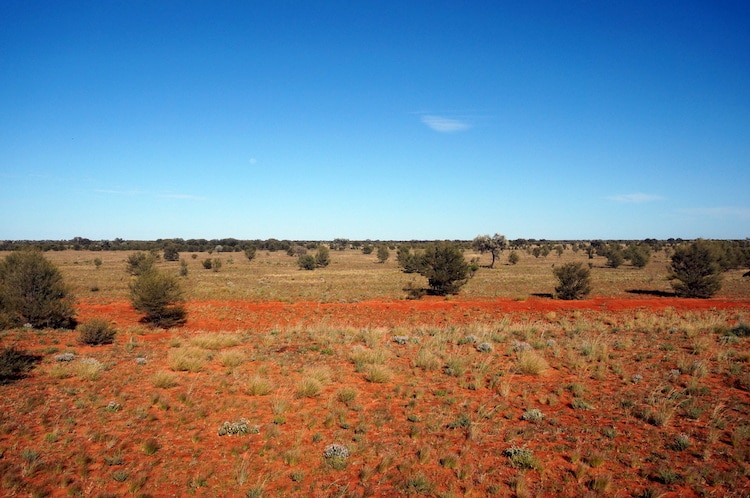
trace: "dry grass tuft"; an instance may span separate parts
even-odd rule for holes
[[[239,351],[225,351],[220,353],[218,357],[223,366],[230,368],[236,367],[240,365],[246,361],[246,356],[243,352]]]
[[[519,352],[516,364],[517,369],[519,373],[530,375],[542,375],[549,367],[548,362],[540,355],[536,352],[531,350],[527,350]]]
[[[267,395],[271,393],[274,387],[270,380],[266,378],[258,376],[253,376],[248,382],[246,389],[247,394],[253,396],[263,396]]]
[[[199,348],[185,347],[171,350],[168,357],[168,363],[170,368],[175,371],[179,371],[198,372],[202,370],[206,363],[207,359],[206,353]]]
[[[218,350],[236,346],[242,343],[241,337],[236,334],[203,334],[190,339],[191,345],[205,349],[214,350]]]
[[[178,383],[178,379],[176,375],[170,372],[161,371],[154,374],[151,378],[151,383],[154,387],[159,388],[168,388],[175,387]]]

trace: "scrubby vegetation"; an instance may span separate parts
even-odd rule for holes
[[[647,244],[651,256],[641,269],[629,243],[620,242],[626,260],[615,269],[592,243],[507,242],[521,261],[490,267],[491,255],[474,253],[469,242],[451,242],[456,257],[443,259],[459,267],[479,262],[476,274],[457,272],[460,296],[405,301],[401,290],[408,284],[423,290],[430,285],[428,274],[408,273],[391,259],[378,264],[354,242],[343,239],[336,243],[334,263],[320,273],[297,270],[298,248],[314,252],[318,244],[294,244],[289,256],[282,240],[259,248],[252,259],[223,256],[222,272],[200,271],[205,250],[183,260],[192,271],[177,279],[178,264],[157,259],[140,276],[125,276],[122,252],[51,253],[66,281],[85,295],[76,306],[82,322],[77,331],[34,329],[19,324],[1,334],[0,382],[11,382],[0,398],[0,495],[82,495],[91,489],[103,495],[186,495],[267,496],[462,495],[594,496],[625,489],[638,497],[667,494],[728,495],[745,490],[750,459],[750,405],[748,281],[719,243],[711,242],[724,285],[711,301],[674,299],[666,270],[680,243]],[[136,307],[135,293],[164,308],[183,307],[183,328],[162,331],[137,323],[150,307]],[[590,300],[567,302],[556,271],[570,264],[587,274]],[[420,270],[433,245],[415,241],[398,247]],[[110,341],[83,341],[85,329],[96,338],[116,330]],[[212,249],[212,260],[232,248],[241,253],[245,244]],[[580,289],[581,275],[571,271],[572,290]]]
[[[184,300],[182,289],[178,280],[175,276],[155,269],[152,269],[139,275],[132,283],[130,287],[132,304],[134,308],[144,314],[144,320],[157,326],[166,328],[182,324],[186,319],[186,311],[183,304]]]
[[[74,299],[59,270],[40,251],[24,250],[9,254],[0,263],[0,328],[25,325],[36,328],[72,328],[75,324]]]
[[[79,325],[78,329],[79,333],[79,339],[83,344],[92,345],[96,345],[111,344],[115,339],[117,332],[116,328],[110,324],[107,320],[101,319],[91,319]]]
[[[709,298],[716,294],[721,288],[721,278],[720,255],[710,242],[699,240],[686,245],[678,246],[671,258],[671,278],[678,281],[673,286],[677,294],[682,297],[701,298]]]
[[[591,291],[591,285],[590,272],[588,268],[584,267],[582,263],[567,263],[554,269],[553,272],[559,283],[555,290],[557,297],[564,300],[581,299],[585,298]]]

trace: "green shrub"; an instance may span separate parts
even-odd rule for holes
[[[186,321],[186,311],[183,304],[184,300],[182,291],[177,277],[153,269],[136,278],[134,282],[130,285],[131,299],[134,308],[145,315],[144,320],[157,326],[166,328],[182,324]]]
[[[298,256],[298,265],[300,269],[309,270],[314,270],[316,267],[316,262],[314,256],[307,254]]]
[[[428,245],[420,259],[419,273],[428,279],[429,290],[432,294],[441,295],[456,294],[466,282],[469,276],[469,265],[465,260],[461,248],[449,242],[439,242],[439,243]]]
[[[397,250],[397,261],[399,265],[405,273],[416,273],[419,271],[420,263],[420,259],[419,255],[412,253],[410,246],[400,245]]]
[[[212,269],[213,264],[213,260],[210,258],[206,258],[208,259],[203,260],[202,264],[205,270],[206,269]]]
[[[82,324],[78,327],[79,333],[79,340],[84,344],[93,345],[113,344],[117,331],[108,321],[101,319],[92,319]]]
[[[618,268],[623,263],[625,258],[622,249],[619,244],[613,244],[608,246],[605,252],[605,255],[607,259],[607,266],[614,268]]]
[[[390,251],[389,251],[387,246],[385,245],[380,245],[378,248],[377,252],[377,256],[378,262],[383,263],[387,261],[390,256]]]
[[[322,245],[318,247],[315,258],[315,265],[318,267],[327,267],[330,263],[330,258],[329,249],[325,246]]]
[[[163,257],[165,261],[179,261],[179,253],[177,245],[173,243],[167,243],[164,248],[163,253]]]
[[[248,260],[252,260],[255,258],[256,254],[256,247],[254,246],[247,246],[249,247],[245,248],[244,253]]]
[[[645,244],[639,244],[635,245],[631,245],[626,248],[625,254],[625,258],[629,260],[633,266],[640,268],[644,268],[649,262],[651,254],[651,250],[649,246]]]
[[[511,265],[515,265],[520,261],[520,257],[518,253],[515,251],[511,251],[508,257],[508,261]]]
[[[129,255],[126,261],[126,269],[129,274],[134,276],[138,276],[152,269],[156,261],[156,257],[153,253],[137,252]]]
[[[590,270],[579,263],[568,263],[553,269],[553,273],[560,283],[555,289],[558,299],[571,300],[582,299],[588,295],[591,291],[590,276]]]
[[[73,298],[57,267],[45,258],[40,251],[20,251],[9,254],[0,264],[0,327],[11,327],[29,324],[35,328],[71,328],[75,326]]]
[[[673,288],[678,296],[692,298],[710,298],[721,289],[721,270],[718,260],[718,256],[713,247],[708,241],[698,240],[690,244],[679,246],[671,257],[670,278],[679,282],[673,283]]]

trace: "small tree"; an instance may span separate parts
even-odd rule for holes
[[[323,245],[319,245],[315,258],[315,265],[318,267],[327,267],[330,263],[330,255],[328,247]]]
[[[164,248],[163,253],[163,257],[165,261],[179,261],[179,253],[177,245],[173,243],[167,243]]]
[[[420,259],[419,273],[427,278],[431,294],[440,295],[456,294],[466,282],[469,276],[469,267],[460,248],[450,242],[442,242],[428,245]]]
[[[378,247],[377,254],[377,258],[379,263],[385,263],[388,259],[390,255],[390,251],[386,245],[381,245]]]
[[[419,255],[412,253],[410,246],[402,245],[397,248],[397,261],[405,273],[415,273],[419,272],[420,263],[420,259]]]
[[[588,295],[591,291],[590,276],[590,270],[580,262],[576,263],[567,263],[552,270],[559,283],[555,290],[558,298],[565,300],[573,300],[582,299]]]
[[[0,327],[11,327],[29,324],[35,328],[73,328],[75,324],[73,303],[74,299],[63,279],[62,275],[54,264],[47,260],[41,252],[36,250],[12,252],[0,263]]]
[[[507,241],[505,236],[496,233],[494,236],[484,235],[477,236],[472,242],[472,247],[482,254],[489,252],[492,256],[492,261],[488,268],[494,268],[496,258],[499,254],[507,245]]]
[[[170,274],[160,272],[156,269],[152,269],[137,277],[130,285],[131,301],[134,308],[145,315],[144,320],[160,327],[167,328],[183,324],[186,320],[187,315],[184,305],[183,293],[177,277]]]
[[[671,284],[678,296],[693,298],[710,298],[721,289],[721,271],[717,256],[711,244],[704,240],[697,240],[690,244],[678,246],[671,257],[670,278],[679,282]]]

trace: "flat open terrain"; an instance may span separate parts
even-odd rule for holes
[[[670,297],[666,254],[656,253],[646,268],[604,268],[604,258],[591,259],[594,290],[590,299],[568,303],[545,297],[554,292],[553,264],[588,260],[583,252],[535,258],[523,252],[518,265],[506,265],[507,251],[493,269],[481,268],[456,297],[406,300],[406,284],[423,285],[422,277],[401,273],[392,258],[383,265],[357,251],[331,252],[331,266],[310,272],[298,270],[295,257],[260,251],[252,262],[241,253],[182,255],[190,267],[184,282],[189,316],[184,327],[165,331],[144,326],[128,301],[127,252],[48,252],[79,297],[78,319],[104,318],[115,323],[119,331],[114,344],[94,347],[80,345],[76,331],[18,329],[0,333],[2,347],[14,345],[41,357],[27,377],[0,387],[0,494],[26,496],[383,496],[406,495],[449,496],[748,496],[750,486],[750,338],[731,333],[750,323],[750,280],[737,271],[726,273],[721,293],[708,301]],[[201,262],[209,257],[223,260],[219,272],[203,269]],[[178,272],[180,263],[161,262],[158,266]]]

